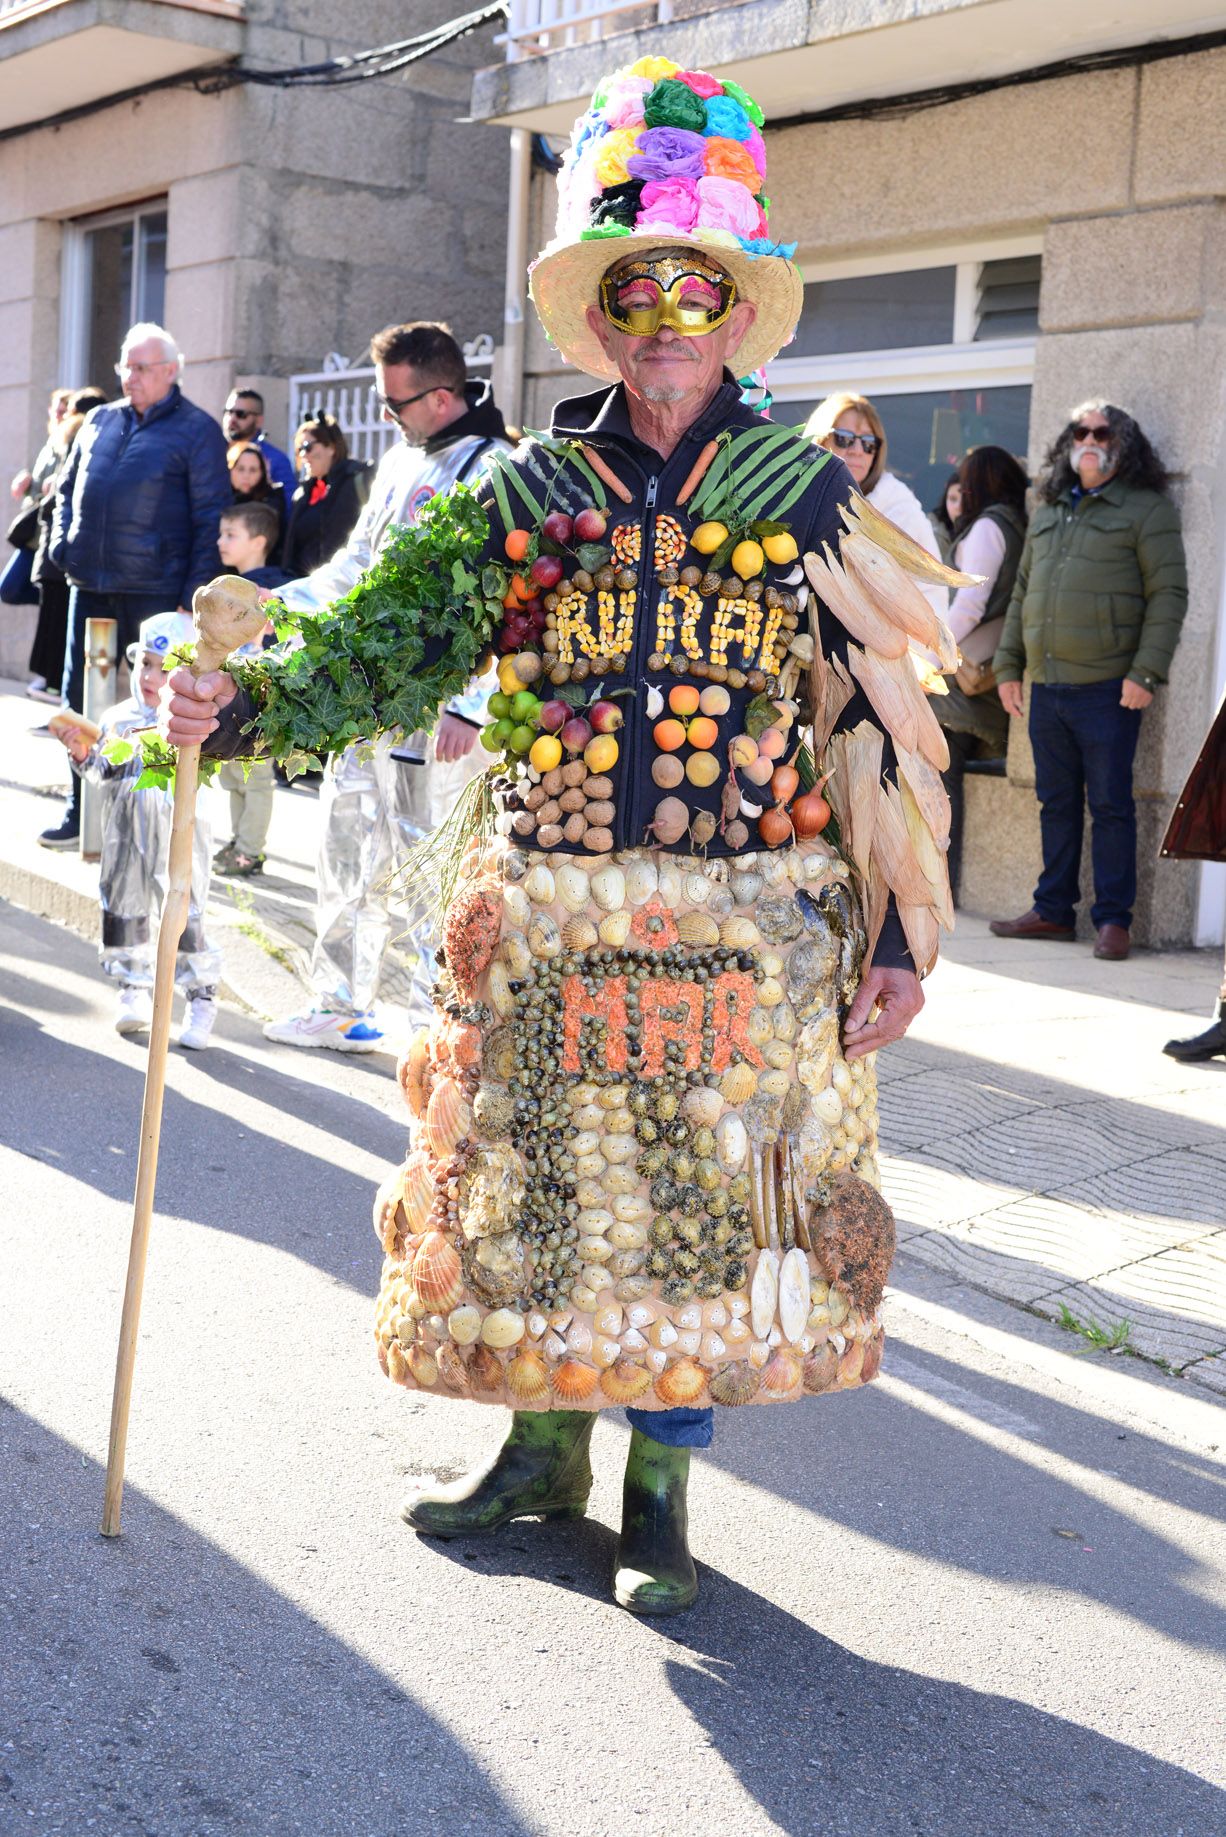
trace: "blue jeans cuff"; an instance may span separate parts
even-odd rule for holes
[[[625,1414],[632,1428],[663,1445],[674,1447],[707,1448],[712,1443],[714,1412],[710,1409],[677,1408],[666,1411],[645,1411],[628,1408]]]

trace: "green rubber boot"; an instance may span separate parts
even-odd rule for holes
[[[641,1615],[665,1615],[680,1612],[692,1606],[698,1595],[698,1577],[688,1548],[686,1495],[691,1449],[661,1445],[636,1429],[632,1431],[623,1489],[623,1514],[614,1581],[614,1595],[618,1604]]]
[[[442,1537],[491,1533],[512,1520],[525,1517],[578,1518],[585,1514],[592,1483],[589,1446],[595,1420],[595,1412],[543,1411],[513,1413],[510,1431],[498,1452],[478,1470],[456,1481],[414,1494],[404,1505],[400,1516],[417,1532]]]

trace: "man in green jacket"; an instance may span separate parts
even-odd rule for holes
[[[1031,679],[1029,726],[1040,806],[1043,865],[1030,910],[1018,919],[992,921],[991,930],[1000,937],[1073,939],[1082,847],[1084,802],[1090,803],[1096,956],[1112,960],[1127,958],[1136,883],[1136,828],[1131,772],[1143,713],[1159,684],[1166,681],[1187,606],[1186,567],[1178,513],[1169,496],[1166,471],[1132,416],[1110,404],[1091,402],[1078,409],[1049,452],[994,667],[1002,703],[1012,717],[1022,717],[1022,672]]]

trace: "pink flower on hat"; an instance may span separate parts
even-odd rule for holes
[[[649,78],[622,72],[611,79],[605,91],[604,116],[610,130],[639,127],[644,121],[643,99],[653,86]]]
[[[765,219],[752,194],[739,181],[718,177],[705,177],[697,181],[699,200],[699,227],[727,231],[738,237],[757,238],[765,229]]]
[[[724,93],[723,85],[706,72],[696,71],[677,71],[676,80],[685,84],[696,94],[706,100]]]
[[[661,182],[651,181],[644,184],[635,228],[653,228],[686,234],[692,230],[697,220],[699,201],[697,183],[687,178]]]
[[[761,132],[757,127],[753,126],[743,144],[745,150],[753,160],[760,175],[765,179],[766,169],[766,154],[764,142]]]

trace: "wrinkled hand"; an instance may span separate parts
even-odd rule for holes
[[[849,1061],[858,1058],[900,1039],[923,1007],[925,999],[919,979],[912,971],[873,967],[865,975],[850,1008],[844,1031],[844,1055]],[[874,1006],[878,1008],[877,1018],[870,1023],[869,1016]]]
[[[477,743],[478,734],[476,729],[463,720],[446,712],[441,716],[434,738],[435,759],[441,763],[450,763],[465,758]]]
[[[1020,681],[1000,683],[998,689],[999,698],[1007,713],[1013,717],[1021,717],[1023,712],[1023,687]]]
[[[1127,678],[1123,682],[1120,703],[1125,709],[1137,711],[1147,708],[1153,700],[1153,692]]]
[[[218,726],[218,712],[233,700],[237,690],[233,679],[223,671],[207,672],[196,678],[187,666],[180,666],[170,673],[159,702],[158,730],[169,743],[180,747],[203,742]]]

